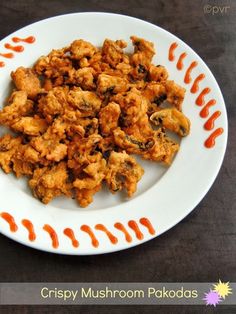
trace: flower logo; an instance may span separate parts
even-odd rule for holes
[[[232,290],[229,285],[229,282],[225,283],[220,280],[219,281],[218,283],[213,285],[214,286],[214,290],[213,291],[217,292],[221,298],[222,297],[224,299],[230,294],[232,294]]]
[[[210,289],[210,291],[204,294],[204,298],[202,299],[205,301],[206,305],[212,305],[215,307],[221,302],[228,296],[233,293],[228,281],[225,283],[220,280],[219,281],[219,282],[215,284],[213,284],[213,289]]]

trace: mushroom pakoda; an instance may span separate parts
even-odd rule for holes
[[[124,190],[129,198],[133,195],[144,172],[143,168],[137,162],[134,155],[138,155],[144,159],[170,165],[180,145],[167,135],[167,130],[181,137],[188,135],[190,130],[190,121],[182,112],[185,89],[169,78],[168,70],[162,65],[155,65],[152,60],[155,53],[154,43],[132,35],[131,40],[134,47],[133,53],[126,53],[127,43],[123,40],[106,39],[100,49],[82,39],[75,40],[68,46],[61,49],[54,49],[46,56],[41,56],[31,68],[20,67],[10,74],[15,87],[6,104],[0,112],[0,125],[8,127],[12,132],[0,137],[0,166],[6,174],[12,172],[18,177],[27,175],[33,195],[47,205],[54,197],[63,196],[76,198],[81,207],[86,207],[93,201],[93,197],[105,184],[112,193]]]

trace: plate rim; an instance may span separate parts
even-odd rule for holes
[[[52,253],[67,255],[95,255],[115,252],[118,251],[125,250],[138,245],[146,242],[154,238],[158,237],[162,234],[170,230],[185,218],[189,214],[190,214],[203,199],[210,189],[215,181],[222,166],[226,151],[228,139],[228,125],[227,110],[223,96],[220,87],[213,74],[207,65],[198,53],[195,52],[188,44],[184,42],[181,38],[157,25],[141,19],[127,15],[113,13],[103,12],[76,12],[72,13],[57,15],[43,19],[27,25],[17,30],[3,38],[0,42],[1,43],[20,31],[23,31],[29,27],[39,24],[43,23],[50,20],[59,19],[63,17],[83,15],[99,15],[116,16],[122,18],[126,18],[140,22],[148,24],[152,27],[159,29],[167,35],[173,37],[177,40],[182,44],[190,49],[192,53],[198,56],[198,57],[208,70],[220,94],[223,101],[222,105],[225,111],[225,115],[224,136],[225,139],[223,149],[222,147],[221,157],[213,176],[212,176],[207,188],[204,192],[190,209],[186,210],[180,218],[178,217],[176,221],[163,231],[155,235],[147,237],[141,241],[127,244],[125,242],[121,249],[114,246],[109,246],[101,252],[91,249],[87,252],[81,252],[80,250],[76,250],[68,252],[60,251],[60,247],[56,250],[51,247],[44,248],[40,248],[36,243],[32,243],[28,241],[20,239],[16,239],[12,233],[3,233],[1,229],[0,233],[15,241],[19,243],[35,249]],[[115,205],[115,208],[121,205]],[[141,194],[138,198],[142,196]],[[106,208],[107,211],[109,208]]]

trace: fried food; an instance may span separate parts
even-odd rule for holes
[[[33,110],[33,103],[32,101],[27,99],[27,93],[24,91],[16,91],[11,94],[11,95],[8,101],[9,104],[3,108],[0,112],[0,124],[2,125],[9,126],[13,123],[18,119],[25,116],[32,114]]]
[[[51,167],[38,168],[34,171],[32,179],[29,180],[29,186],[32,188],[34,196],[38,198],[45,204],[49,203],[54,197],[62,195],[69,196],[71,195],[70,190],[70,184],[66,181],[68,181],[68,176],[66,164],[65,162],[61,162],[56,165]]]
[[[163,109],[156,112],[150,116],[150,120],[156,125],[160,125],[165,128],[170,130],[183,137],[188,135],[190,130],[190,122],[188,118],[181,112],[174,108],[166,108],[168,109]]]
[[[30,99],[34,99],[38,94],[41,90],[40,81],[32,69],[21,67],[19,67],[16,71],[11,73],[11,76],[14,83],[17,89],[20,90],[25,91]]]
[[[99,121],[101,130],[101,134],[106,136],[112,134],[112,131],[118,127],[119,119],[119,118],[121,111],[120,107],[117,103],[113,102],[110,102],[109,104],[100,110],[99,115]]]
[[[164,66],[152,64],[152,59],[155,53],[154,44],[142,38],[131,36],[134,51],[130,55],[124,51],[128,44],[123,40],[105,39],[101,49],[82,39],[77,39],[68,46],[61,49],[54,49],[46,56],[41,56],[32,68],[20,67],[10,74],[15,87],[5,106],[0,111],[0,124],[9,128],[15,135],[6,134],[0,138],[0,166],[6,174],[13,172],[17,177],[27,176],[34,196],[46,204],[58,196],[74,197],[81,207],[86,207],[93,201],[93,197],[101,188],[104,183],[112,193],[125,190],[129,198],[136,192],[138,183],[145,172],[132,155],[138,155],[144,159],[170,165],[180,145],[166,134],[166,130],[173,132],[182,137],[190,133],[190,121],[182,112],[185,89],[169,78],[168,71]]]
[[[174,106],[180,111],[182,110],[182,105],[184,98],[185,93],[185,89],[177,84],[173,81],[167,80],[164,84],[166,89],[167,99],[167,100],[170,104]]]
[[[134,158],[126,153],[125,151],[121,152],[115,152],[113,151],[110,155],[108,162],[106,178],[105,179],[111,192],[114,193],[121,190],[125,188],[129,197],[131,197],[136,190],[138,181],[140,180],[144,172],[143,168],[138,164]]]
[[[22,141],[22,138],[19,137],[15,138],[10,135],[11,134],[7,134],[0,138],[0,164],[2,168],[6,173],[10,173],[12,170],[12,159],[15,153],[20,145]]]
[[[119,93],[112,97],[112,100],[119,104],[119,105],[121,109],[121,124],[124,126],[132,125],[141,119],[142,116],[146,114],[147,110],[147,102],[146,98],[142,96],[141,92],[135,88],[132,88],[131,90],[126,93]]]
[[[68,94],[68,100],[69,104],[79,110],[81,114],[81,117],[94,117],[98,113],[101,106],[102,101],[101,100],[95,93],[88,91],[79,90],[75,89],[77,90],[71,90]]]
[[[11,125],[11,129],[17,132],[19,132],[23,133],[27,135],[36,136],[44,133],[47,129],[48,125],[45,119],[43,119],[38,116],[33,116],[35,117],[22,117],[17,121],[12,124]]]

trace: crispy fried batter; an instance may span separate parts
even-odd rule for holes
[[[127,45],[128,44],[124,41],[122,40],[113,41],[109,39],[106,39],[103,44],[102,51],[102,58],[104,62],[109,64],[110,66],[114,68],[120,63],[124,60],[124,56],[123,47],[124,49]]]
[[[148,79],[149,77],[150,81],[160,82],[158,83],[166,81],[168,77],[168,73],[165,67],[160,65],[154,66],[155,65],[151,65],[149,68],[148,75]]]
[[[147,84],[146,85],[143,91],[143,96],[148,99],[151,103],[154,103],[159,106],[167,97],[166,94],[166,87],[161,84],[152,82]]]
[[[184,98],[186,89],[182,87],[177,84],[173,81],[168,80],[164,83],[166,90],[167,96],[167,100],[170,104],[174,106],[179,110],[181,111],[182,109],[182,105]]]
[[[101,183],[105,176],[106,172],[106,160],[102,158],[103,157],[99,154],[100,157],[96,162],[90,163],[81,171],[80,176],[82,178],[75,178],[77,179],[73,182],[73,186],[78,189],[93,189]]]
[[[146,151],[150,148],[149,147],[153,145],[153,141],[152,137],[148,137],[140,136],[140,133],[133,135],[134,134],[129,135],[119,128],[118,128],[113,131],[114,139],[116,145],[130,154],[137,154],[141,155]]]
[[[142,116],[146,114],[147,110],[147,101],[142,95],[140,91],[134,88],[132,88],[129,92],[125,93],[120,93],[111,98],[113,99],[112,100],[119,104],[121,109],[121,123],[123,126],[127,126],[136,123]]]
[[[123,189],[126,189],[129,197],[131,197],[135,192],[137,188],[137,184],[143,175],[144,171],[140,165],[136,161],[133,157],[129,156],[125,151],[118,153],[113,151],[110,156],[108,162],[108,166],[106,178],[106,181],[111,192],[114,193]]]
[[[67,102],[67,98],[68,94],[69,91],[67,87],[56,87],[51,90],[45,95],[41,95],[43,96],[39,99],[38,106],[38,112],[43,115],[44,118],[50,123],[54,120],[55,116],[62,115],[65,111],[68,106]]]
[[[79,109],[81,113],[81,116],[86,117],[94,117],[99,110],[101,106],[101,100],[95,93],[88,91],[75,90],[71,90],[68,95],[68,102],[74,107]]]
[[[135,123],[128,127],[124,128],[123,129],[127,135],[132,135],[136,138],[141,141],[145,141],[146,139],[151,137],[154,135],[154,131],[152,128],[150,123],[149,122],[149,118],[147,114],[142,117]]]
[[[62,143],[60,141],[66,137],[65,132],[66,128],[66,124],[57,119],[52,126],[49,127],[45,133],[41,136],[36,137],[31,140],[30,143],[33,148],[38,152],[39,152],[41,158],[45,157],[47,160],[52,161],[58,162],[62,160],[67,154],[67,145]]]
[[[85,165],[86,167],[89,163],[97,161],[98,155],[102,153],[96,154],[94,154],[95,151],[98,145],[102,138],[100,135],[96,134],[92,134],[86,138],[82,138],[78,135],[74,136],[72,141],[68,144],[68,167],[72,169],[80,169]]]
[[[175,154],[178,150],[179,149],[179,145],[171,139],[170,138],[166,136],[166,135],[161,128],[155,132],[155,136],[153,137],[154,143],[152,143],[151,147],[142,154],[142,157],[149,160],[162,162],[167,165],[170,165]]]
[[[121,112],[120,107],[117,103],[113,102],[110,102],[109,104],[100,110],[99,115],[99,122],[101,130],[102,135],[108,135],[112,133],[112,129],[113,130],[118,127],[118,123],[119,117]]]
[[[130,36],[131,39],[135,49],[134,53],[132,54],[130,58],[130,62],[133,67],[133,68],[130,74],[134,79],[138,80],[142,79],[146,77],[148,73],[148,70],[151,64],[152,58],[154,56],[155,52],[153,43],[152,43],[141,38],[139,38],[135,36]]]
[[[103,137],[101,140],[98,144],[98,147],[101,152],[102,152],[103,156],[105,159],[109,158],[110,154],[116,147],[116,143],[115,143],[113,134],[109,135],[111,136]]]
[[[54,198],[61,195],[69,196],[71,195],[70,190],[71,186],[68,182],[68,175],[65,161],[60,163],[50,168],[49,167],[39,168],[34,171],[33,176],[31,180],[29,180],[29,185],[31,188],[35,197],[39,198],[44,204],[47,204]]]
[[[153,55],[154,57],[155,52],[154,45],[153,43],[142,38],[140,38],[136,36],[131,36],[130,39],[131,39],[135,49],[135,53],[139,52],[142,53],[147,56],[147,57],[151,62]]]
[[[69,72],[72,68],[72,60],[68,57],[67,52],[68,52],[68,48],[62,48],[64,49],[52,50],[48,56],[44,56],[40,57],[36,64],[35,63],[34,69],[38,75],[44,75],[46,79],[50,78],[50,83],[51,87],[59,86],[64,84],[64,80],[66,76],[67,77]]]
[[[95,70],[91,67],[84,67],[77,70],[75,69],[74,68],[69,71],[69,78],[67,79],[67,83],[75,85],[80,87],[85,90],[92,90],[96,88],[96,84],[94,82]]]
[[[29,98],[34,99],[41,90],[40,80],[39,79],[31,68],[29,68],[19,67],[15,72],[11,72],[11,76],[13,81],[15,85],[18,90],[21,90],[26,92]]]
[[[9,97],[8,104],[0,112],[0,124],[9,128],[17,133],[17,137],[8,134],[0,138],[0,166],[7,173],[13,172],[17,177],[24,176],[29,177],[29,185],[36,197],[46,204],[57,196],[63,195],[70,196],[74,195],[81,207],[87,207],[93,200],[93,195],[101,189],[104,182],[112,193],[125,189],[129,197],[133,195],[144,172],[142,168],[130,154],[136,154],[145,159],[170,165],[180,145],[166,135],[167,129],[182,137],[190,133],[190,120],[181,112],[185,93],[185,89],[169,79],[166,67],[159,65],[155,66],[152,62],[155,51],[153,43],[142,38],[131,36],[134,52],[130,54],[124,52],[127,44],[124,40],[115,40],[105,39],[101,49],[82,39],[75,40],[67,47],[51,51],[47,56],[41,56],[32,68],[20,67],[10,74],[16,88]]]
[[[37,116],[33,117],[22,117],[17,121],[15,123],[11,124],[11,129],[17,132],[20,132],[29,135],[33,136],[37,136],[43,133],[47,130],[48,125],[46,121]]]
[[[75,187],[75,196],[79,203],[81,207],[86,207],[91,203],[93,202],[93,195],[100,191],[101,187],[101,184],[99,184],[99,185],[92,189],[76,189]]]
[[[6,125],[9,126],[16,121],[14,120],[32,113],[33,111],[33,103],[31,100],[27,100],[27,93],[24,91],[17,91],[13,92],[9,100],[9,105],[5,106],[0,112],[0,124]]]
[[[18,178],[23,175],[28,176],[32,175],[36,163],[39,162],[39,156],[38,152],[33,149],[30,145],[20,145],[16,151],[12,158],[13,169],[17,178]]]
[[[22,138],[20,137],[13,138],[10,134],[7,134],[0,138],[0,164],[2,168],[6,173],[10,173],[12,170],[12,159],[15,153],[18,149],[21,144],[22,140]]]
[[[151,121],[156,125],[161,125],[166,128],[174,132],[183,137],[188,135],[190,130],[190,122],[188,118],[181,112],[174,108],[170,108],[166,109],[163,109],[153,114],[150,118]]]
[[[142,92],[143,96],[148,100],[148,113],[149,115],[157,111],[159,111],[159,106],[166,100],[167,96],[165,86],[161,85],[163,84],[158,83],[150,82],[152,83],[147,83],[145,87]]]
[[[105,74],[100,74],[98,77],[97,86],[97,90],[98,94],[102,95],[108,92],[113,93],[121,93],[127,91],[129,87],[129,84],[126,78],[119,77],[117,76],[113,76]]]
[[[90,58],[94,55],[97,50],[97,48],[95,47],[90,43],[84,40],[79,39],[81,40],[76,40],[72,43],[70,47],[71,57],[74,59],[79,60],[85,57],[90,57]]]

